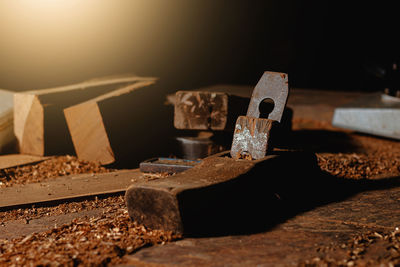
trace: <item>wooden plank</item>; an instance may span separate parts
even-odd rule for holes
[[[14,132],[19,144],[20,152],[26,154],[40,155],[69,154],[73,154],[74,150],[63,113],[63,109],[69,107],[115,90],[124,86],[142,81],[155,80],[151,78],[132,76],[125,76],[127,77],[107,78],[93,80],[72,85],[54,88],[28,91],[14,94]]]
[[[78,158],[91,161],[98,161],[104,164],[114,163],[126,168],[138,167],[141,161],[153,157],[167,155],[173,151],[171,141],[175,131],[172,124],[172,110],[162,104],[163,96],[159,94],[163,88],[157,80],[139,82],[68,108],[64,110],[66,120]]]
[[[6,90],[0,89],[0,153],[15,151],[16,147],[16,140],[13,131],[13,98],[14,92]]]
[[[40,162],[44,160],[49,158],[50,157],[45,157],[29,155],[19,154],[10,154],[6,155],[1,155],[0,158],[0,170],[3,169],[15,167],[34,163]]]
[[[99,174],[84,174],[61,177],[45,182],[22,185],[17,185],[0,189],[0,209],[10,208],[22,205],[29,205],[57,201],[61,201],[76,198],[115,193],[120,192],[124,192],[133,182],[143,180],[144,177],[138,169],[134,170],[123,170],[114,172]]]

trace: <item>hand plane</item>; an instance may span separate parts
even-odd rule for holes
[[[280,120],[285,106],[288,94],[288,74],[265,72],[254,90],[248,109],[247,115],[237,119],[231,151],[227,151],[207,157],[190,169],[164,178],[131,185],[126,192],[125,199],[129,214],[132,219],[153,229],[162,229],[185,235],[210,234],[219,234],[223,231],[237,227],[241,228],[245,225],[264,224],[264,219],[270,219],[266,212],[270,207],[273,211],[280,200],[279,193],[279,187],[286,185],[281,178],[288,177],[296,177],[316,166],[316,159],[314,154],[302,152],[274,151],[268,147],[269,136],[271,127]],[[273,110],[260,119],[259,105],[265,99],[272,99],[274,106]]]

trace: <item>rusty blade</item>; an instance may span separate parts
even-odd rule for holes
[[[241,158],[250,160],[263,158],[266,154],[268,147],[269,133],[274,121],[280,122],[287,101],[288,91],[288,77],[286,73],[265,72],[253,91],[247,113],[247,116],[241,116],[237,119],[235,127],[233,140],[230,154],[232,158],[237,159],[241,159]],[[267,118],[260,118],[260,112],[259,108],[262,102],[267,99],[271,99],[274,103],[274,108]]]
[[[255,159],[260,159],[264,157],[268,148],[269,133],[272,126],[272,120],[260,118],[253,118],[246,116],[239,116],[236,123],[236,128],[235,128],[231,151],[231,157],[237,159],[241,158],[250,160]]]
[[[261,78],[253,91],[247,113],[247,117],[258,118],[260,117],[259,105],[266,99],[272,99],[274,103],[274,107],[273,111],[269,114],[267,118],[271,120],[280,122],[287,101],[288,93],[288,75],[284,73],[272,72],[265,71]]]

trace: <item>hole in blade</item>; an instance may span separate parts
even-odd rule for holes
[[[270,98],[266,98],[260,103],[259,108],[260,115],[259,118],[268,118],[269,114],[273,111],[275,106],[274,101]]]

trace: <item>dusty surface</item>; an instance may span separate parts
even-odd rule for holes
[[[319,248],[316,250],[326,250],[324,257],[318,257],[318,256],[300,263],[299,266],[398,266],[400,263],[400,231],[397,226],[393,231],[369,231],[365,233],[356,235],[339,246],[327,246],[323,248]],[[336,256],[341,254],[341,259]],[[371,255],[375,256],[372,258],[369,256]]]
[[[48,159],[40,163],[4,169],[0,170],[0,187],[11,186],[14,184],[18,184],[35,183],[62,176],[74,174],[89,173],[102,173],[110,171],[98,163],[79,160],[76,157],[67,155],[68,156],[61,156]]]
[[[100,210],[110,207],[114,209],[123,208],[124,204],[120,196],[114,196],[103,199],[96,198],[92,200],[87,200],[76,202],[64,203],[59,205],[48,207],[34,207],[26,209],[12,209],[14,210],[0,212],[0,225],[1,225],[8,221],[13,220],[30,220],[40,218],[47,216],[48,217],[72,213],[76,213],[81,211]]]
[[[139,248],[151,244],[162,244],[180,237],[171,233],[148,229],[131,221],[124,207],[123,197],[113,197],[102,200],[87,201],[80,203],[72,203],[50,208],[36,208],[4,213],[6,220],[1,224],[6,228],[11,219],[25,219],[39,218],[44,216],[53,217],[53,215],[71,212],[78,212],[84,210],[96,210],[97,212],[85,216],[60,225],[51,222],[51,229],[37,233],[32,233],[23,237],[19,237],[9,240],[0,238],[0,265],[34,266],[39,265],[45,266],[50,265],[74,266],[103,265],[120,263],[124,255],[133,252]],[[98,208],[102,208],[101,213]]]
[[[250,265],[275,266],[371,266],[383,264],[383,266],[394,266],[399,263],[399,240],[400,214],[398,207],[400,203],[400,185],[398,177],[400,173],[400,142],[341,130],[333,127],[329,123],[307,119],[295,119],[293,125],[296,130],[291,137],[289,149],[316,151],[319,167],[339,182],[335,184],[328,184],[323,189],[324,183],[316,184],[314,188],[309,188],[309,184],[300,185],[296,190],[305,192],[303,198],[311,200],[309,202],[289,196],[288,205],[283,205],[281,214],[287,214],[284,209],[296,211],[289,218],[264,231],[253,233],[251,228],[248,235],[240,235],[200,238],[189,238],[160,247],[146,248],[126,258],[132,266],[159,266],[163,264],[181,266],[193,265],[198,266],[212,266],[220,263],[236,266]],[[300,205],[300,211],[292,207],[296,204]],[[271,220],[277,214],[271,213]],[[308,177],[295,177],[300,180]]]
[[[11,263],[22,265],[56,262],[65,265],[74,265],[130,263],[134,265],[173,264],[184,266],[189,264],[202,265],[212,265],[216,262],[223,262],[235,264],[298,265],[322,266],[326,264],[347,266],[368,264],[373,266],[379,263],[397,263],[398,235],[396,227],[400,226],[400,215],[397,209],[400,197],[400,191],[395,185],[392,188],[360,192],[353,192],[348,200],[335,202],[298,214],[269,230],[248,235],[199,238],[187,238],[174,243],[137,250],[142,246],[171,241],[178,237],[166,232],[146,230],[130,221],[127,215],[123,199],[119,196],[68,203],[50,207],[36,207],[25,209],[18,209],[0,213],[0,226],[3,230],[0,243],[1,264],[11,265]],[[294,127],[298,127],[295,133],[292,148],[317,151],[319,167],[335,177],[358,181],[374,180],[378,177],[391,177],[399,175],[400,142],[341,131],[321,122],[306,120],[294,121]],[[59,174],[67,174],[70,168],[65,157],[61,164],[49,163],[52,174],[41,179],[49,179]],[[43,167],[43,162],[28,167],[19,177],[33,177],[33,173]],[[91,173],[92,169],[88,168],[74,171]],[[154,175],[147,178],[151,180],[158,179],[163,176]]]
[[[206,266],[222,264],[236,266],[250,265],[281,266],[375,266],[395,266],[400,264],[400,233],[397,227],[400,227],[400,182],[398,178],[381,179],[400,176],[400,142],[340,130],[332,127],[329,122],[333,105],[310,106],[317,101],[318,93],[311,97],[298,98],[297,102],[289,99],[289,103],[299,105],[294,109],[293,134],[288,140],[286,148],[316,152],[320,168],[328,174],[339,182],[336,186],[323,188],[323,183],[313,188],[306,184],[295,189],[307,194],[298,198],[283,199],[281,214],[287,215],[272,227],[258,232],[247,228],[248,234],[196,238],[190,237],[175,242],[167,243],[180,237],[169,232],[153,231],[131,222],[127,215],[123,199],[119,196],[68,203],[50,207],[36,207],[0,212],[0,244],[0,265],[67,265],[108,265],[124,263],[136,266],[187,265]],[[0,173],[2,186],[41,181],[61,175],[108,171],[93,163],[78,162],[73,158],[65,157],[53,162],[44,162],[21,168],[9,169]],[[329,94],[320,103],[338,100],[334,94]],[[166,245],[138,249],[149,244],[162,244]],[[158,175],[152,175],[149,180],[160,179]],[[276,214],[268,214],[271,219],[276,219]],[[323,120],[314,119],[318,115],[322,115]],[[307,179],[303,177],[293,177],[297,179]],[[301,118],[298,112],[306,115]],[[322,114],[315,112],[319,108]],[[263,209],[258,212],[269,212]]]
[[[132,252],[143,246],[167,242],[180,237],[168,232],[147,229],[131,221],[126,211],[123,196],[120,195],[76,202],[71,202],[49,207],[36,207],[15,209],[0,212],[0,265],[34,266],[39,265],[63,265],[72,266],[103,265],[120,263],[124,254]],[[1,170],[0,177],[3,187],[10,187],[15,185],[48,181],[57,177],[75,174],[90,174],[103,173],[111,171],[94,162],[81,161],[71,156],[63,156],[49,159],[39,163],[18,167],[8,168]],[[164,176],[156,175],[145,176],[140,181],[157,179]]]
[[[68,213],[56,215],[47,215],[39,217],[33,218],[28,215],[23,216],[24,219],[8,220],[10,221],[1,222],[0,227],[0,239],[5,239],[9,240],[29,235],[35,233],[44,232],[52,229],[58,226],[64,225],[69,223],[76,219],[81,218],[97,217],[101,215],[106,209],[94,209],[92,210],[84,210]]]
[[[360,179],[365,178],[369,179],[400,176],[400,142],[395,140],[385,139],[343,130],[332,127],[329,123],[322,121],[299,119],[293,120],[293,128],[298,130],[293,133],[292,148],[308,150],[316,152],[320,168],[335,176],[340,177],[354,179]]]
[[[396,228],[400,220],[398,205],[400,194],[399,187],[388,190],[384,189],[375,191],[367,191],[356,194],[344,201],[336,202],[301,213],[265,231],[244,235],[237,235],[201,238],[187,238],[177,242],[167,244],[163,247],[152,247],[141,250],[135,254],[127,257],[132,266],[159,266],[163,264],[167,266],[214,266],[222,263],[228,266],[295,266],[309,264],[309,266],[351,266],[354,261],[358,263],[369,262],[371,266],[376,266],[380,263],[385,263],[387,267],[392,262],[397,262],[398,232]],[[395,231],[397,238],[385,239],[385,235],[391,236]],[[327,261],[331,265],[324,265]],[[150,265],[140,265],[145,263]]]
[[[379,153],[375,154],[353,153],[343,154],[345,153],[331,154],[318,154],[319,165],[324,170],[336,176],[340,177],[356,179],[368,178],[370,179],[378,177],[399,176],[400,174],[400,152],[395,153]]]

